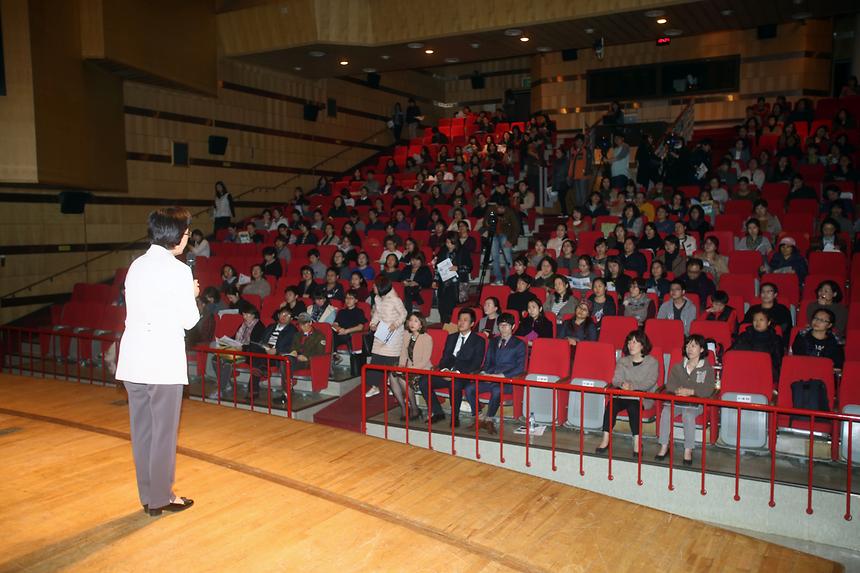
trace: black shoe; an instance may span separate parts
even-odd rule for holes
[[[693,460],[691,459],[683,459],[683,465],[688,466],[692,466],[693,462]]]
[[[607,447],[598,447],[595,449],[595,453],[600,454],[606,453],[608,451],[609,447],[610,446],[605,446]]]
[[[655,455],[654,459],[658,461],[662,461],[669,455],[669,451],[668,449],[666,453],[661,455],[659,453]]]
[[[457,418],[454,418],[454,425],[455,427],[459,427],[460,425],[460,421],[459,417],[455,417]]]
[[[148,504],[145,504],[142,506],[143,508],[144,513],[148,514]]]
[[[431,423],[436,424],[445,420],[445,416],[444,413],[434,413],[430,418]]]
[[[147,513],[151,516],[156,516],[161,515],[163,511],[172,512],[179,512],[189,508],[194,504],[193,500],[187,498],[181,497],[182,502],[181,504],[175,503],[171,503],[165,506],[158,508],[149,508]]]

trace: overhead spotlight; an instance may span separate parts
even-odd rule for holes
[[[522,42],[527,42],[531,39],[529,37],[523,36],[518,39]]]
[[[539,52],[544,53],[551,52],[552,50],[552,48],[548,46],[540,46],[535,49]]]
[[[434,50],[432,49],[426,49],[424,52],[429,55],[434,53]]]
[[[481,47],[481,44],[478,42],[472,42],[474,43],[470,43],[470,47],[474,49],[477,49]]]
[[[672,36],[672,37],[681,35],[683,30],[672,28],[668,29],[667,29],[663,32],[668,36]]]
[[[379,57],[384,60],[388,60],[390,59],[390,55],[384,54],[383,54]]]
[[[814,15],[810,12],[806,11],[801,11],[803,12],[799,12],[792,14],[792,19],[800,21],[805,20],[810,18]]]
[[[347,60],[342,60],[338,63],[342,66],[345,66],[349,64],[349,61]]]
[[[367,73],[373,73],[377,72],[377,69],[372,67],[364,67],[363,69],[362,67],[362,72]]]
[[[326,56],[326,52],[318,50],[313,50],[308,52],[308,56],[317,58]]]
[[[522,30],[518,29],[508,29],[504,31],[504,35],[511,37],[516,37],[522,35]]]
[[[593,34],[595,30],[593,29],[595,28],[588,27],[590,28],[585,28],[584,31],[587,34]]]
[[[665,24],[669,21],[665,18],[660,18],[656,20],[657,24]]]
[[[424,47],[424,44],[420,42],[413,42],[407,44],[407,47],[411,49],[419,49]]]
[[[301,71],[302,69],[302,67],[300,66],[295,66],[292,68],[296,71]]]
[[[460,62],[460,59],[456,57],[449,57],[444,59],[445,63],[447,63],[451,64]]]

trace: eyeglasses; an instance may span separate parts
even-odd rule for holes
[[[830,324],[831,321],[829,319],[818,317],[813,317],[812,322],[818,322],[828,324]]]

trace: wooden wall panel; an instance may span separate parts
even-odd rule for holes
[[[485,88],[478,90],[472,89],[471,79],[448,79],[444,80],[445,94],[445,101],[451,103],[470,104],[473,110],[482,109],[495,110],[502,102],[505,90],[510,89],[523,89],[523,81],[531,78],[532,57],[520,57],[469,64],[432,68],[429,72],[445,78],[462,78],[470,75],[476,70],[485,75]],[[448,115],[459,108],[449,111]]]
[[[2,36],[4,44],[6,95],[0,98],[0,124],[2,131],[0,138],[0,181],[33,183],[37,181],[36,135],[34,121],[32,62],[31,58],[28,7],[28,0],[0,0],[0,11],[2,11]]]

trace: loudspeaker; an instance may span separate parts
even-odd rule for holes
[[[64,191],[59,193],[59,201],[62,214],[80,214],[84,213],[86,203],[92,196],[92,194],[88,192],[74,191]]]
[[[210,155],[225,155],[226,149],[228,142],[228,137],[222,136],[210,135],[208,139],[208,150]]]
[[[375,89],[379,88],[380,84],[381,78],[380,74],[376,73],[367,73],[367,82],[368,86]]]
[[[562,59],[564,61],[572,61],[577,60],[578,56],[577,49],[565,49],[561,51]]]
[[[766,39],[771,39],[777,37],[777,24],[769,24],[757,27],[757,38],[761,40]]]
[[[471,85],[472,89],[485,89],[485,77],[479,74],[475,74],[471,76]]]
[[[315,104],[309,103],[304,105],[303,117],[307,121],[316,121],[319,113],[319,107]]]

